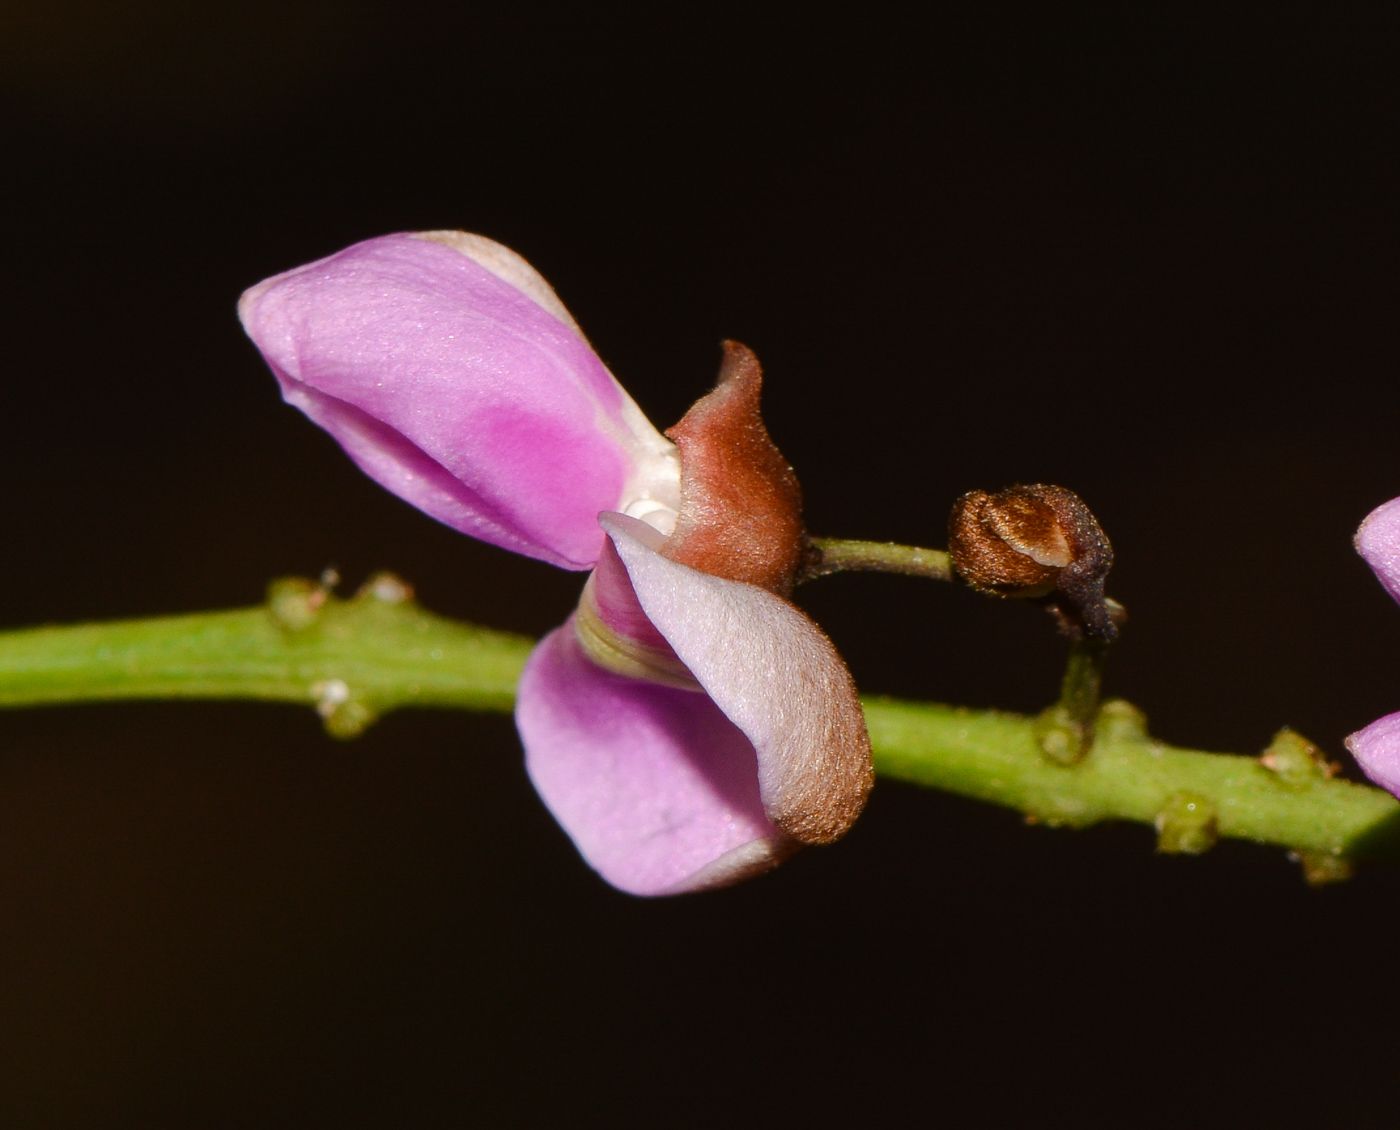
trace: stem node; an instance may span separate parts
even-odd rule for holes
[[[1094,726],[1099,712],[1104,663],[1108,645],[1106,641],[1095,639],[1077,639],[1072,641],[1059,701],[1038,717],[1036,727],[1040,749],[1051,761],[1067,767],[1079,764],[1089,753],[1094,743]]]

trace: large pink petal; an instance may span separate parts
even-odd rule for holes
[[[374,239],[259,284],[243,295],[239,315],[283,387],[284,397],[333,434],[367,473],[412,504],[464,533],[567,568],[587,568],[595,561],[603,540],[595,518],[600,509],[626,508],[675,477],[674,456],[587,344],[543,280],[519,257],[488,240],[454,233],[429,233],[428,239],[401,234]]]
[[[1356,534],[1354,543],[1358,552],[1367,562],[1383,585],[1393,598],[1400,600],[1400,499],[1395,499],[1375,509],[1363,521]]]
[[[587,861],[612,885],[636,895],[664,895],[724,885],[768,869],[796,847],[767,820],[759,793],[755,748],[706,695],[626,677],[600,668],[581,651],[571,621],[542,640],[525,666],[518,692],[516,718],[526,752],[526,768],[541,797]]]
[[[624,563],[642,610],[718,707],[747,736],[756,750],[759,787],[767,814],[775,826],[804,843],[825,843],[841,837],[859,815],[873,783],[869,741],[853,680],[835,648],[817,626],[791,603],[757,586],[722,579],[673,562],[660,554],[665,540],[646,524],[619,514],[603,514],[599,519]]]
[[[1400,797],[1400,712],[1381,718],[1360,731],[1349,736],[1344,742],[1369,778],[1385,789]]]

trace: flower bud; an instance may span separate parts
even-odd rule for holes
[[[972,588],[994,595],[1048,599],[1067,634],[1077,638],[1115,640],[1118,631],[1104,594],[1104,581],[1112,563],[1112,549],[1092,513],[1078,496],[1062,487],[1036,484],[1015,486],[994,494],[972,490],[956,501],[950,520],[950,554],[954,569]]]

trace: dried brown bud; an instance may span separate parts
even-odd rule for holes
[[[1104,594],[1104,581],[1112,563],[1112,549],[1092,513],[1078,496],[1060,486],[1017,485],[992,495],[979,490],[966,493],[955,503],[950,520],[950,553],[954,569],[973,589],[1001,596],[1048,598],[1070,636],[1114,640],[1118,631]]]
[[[740,343],[726,340],[717,388],[695,403],[680,422],[666,432],[680,447],[682,472],[680,513],[674,532],[663,551],[668,558],[710,574],[755,585],[786,597],[790,593],[808,543],[801,515],[801,491],[796,476],[767,433],[759,409],[762,374],[756,355]]]

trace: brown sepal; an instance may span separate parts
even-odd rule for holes
[[[712,575],[759,586],[786,598],[803,561],[807,540],[801,516],[801,491],[796,475],[770,438],[760,415],[761,367],[754,353],[740,343],[726,340],[717,387],[694,404],[680,422],[666,432],[680,448],[682,473],[680,513],[675,529],[662,551],[671,560]]]
[[[1113,640],[1118,630],[1104,593],[1104,581],[1112,563],[1112,548],[1093,514],[1076,494],[1059,486],[1036,484],[1015,486],[994,494],[972,490],[956,501],[950,520],[950,555],[955,570],[972,587],[995,595],[1048,598],[1068,635]]]

